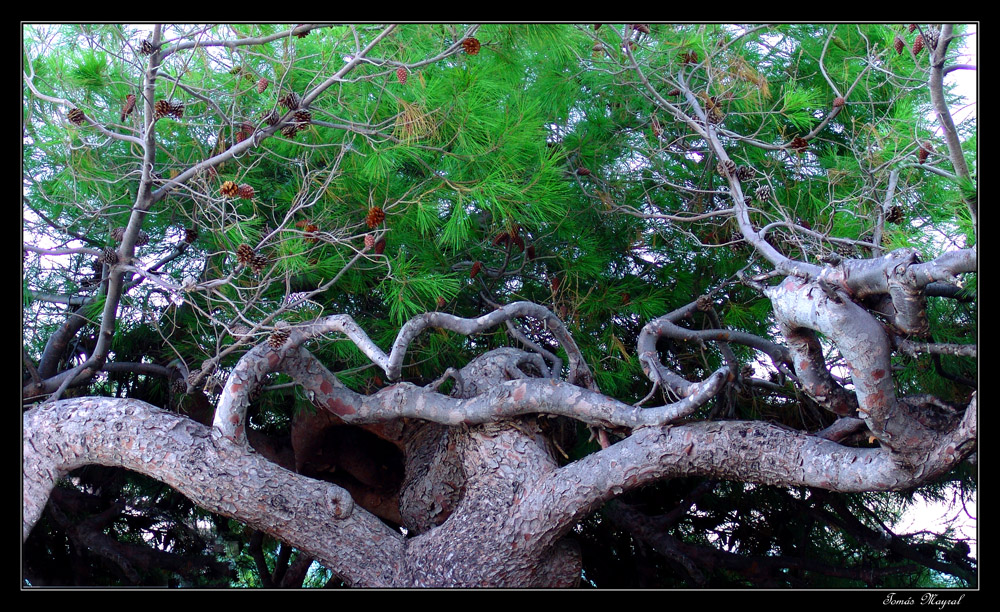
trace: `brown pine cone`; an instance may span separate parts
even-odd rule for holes
[[[379,207],[373,207],[368,212],[366,219],[366,223],[370,228],[374,228],[384,221],[385,217],[385,212]]]
[[[239,198],[244,199],[253,199],[255,191],[253,187],[247,184],[240,184],[237,189],[237,193]]]
[[[297,110],[301,99],[299,97],[295,92],[289,92],[283,96],[279,99],[279,103],[283,106],[289,110]]]
[[[102,263],[109,265],[113,265],[118,262],[119,258],[116,250],[112,247],[106,247],[103,251],[101,257]]]
[[[471,37],[463,40],[462,45],[465,52],[470,55],[475,55],[479,53],[481,46],[480,42],[475,38]]]
[[[270,347],[277,350],[281,348],[289,338],[290,334],[287,330],[280,329],[276,329],[269,337],[267,342]]]
[[[236,252],[237,261],[241,264],[245,264],[251,261],[251,260],[255,255],[254,250],[249,245],[245,244],[240,244]]]
[[[154,105],[155,117],[159,119],[166,116],[170,114],[172,107],[168,101],[164,100],[157,100]]]
[[[735,176],[737,169],[736,163],[731,160],[724,161],[720,161],[717,165],[717,172],[721,175],[725,177]]]
[[[262,119],[270,126],[274,126],[279,122],[281,118],[281,114],[276,111],[278,110],[270,110],[272,111],[266,112],[262,115]]]
[[[131,93],[126,96],[125,103],[122,110],[121,115],[120,121],[124,121],[126,117],[132,113],[134,109],[136,101],[136,95]]]
[[[249,263],[252,270],[254,274],[260,274],[263,270],[268,264],[269,260],[266,256],[258,255],[254,255],[251,259]]]

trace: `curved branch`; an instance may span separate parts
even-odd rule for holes
[[[234,518],[289,543],[360,586],[389,586],[393,576],[385,574],[385,567],[398,566],[403,549],[404,538],[369,513],[355,506],[346,491],[330,483],[309,479],[279,467],[245,447],[212,435],[210,428],[136,400],[92,397],[59,401],[25,412],[23,419],[23,452],[24,508],[22,537],[26,538],[37,521],[57,480],[76,468],[90,464],[122,467],[159,479],[207,510]]]
[[[916,466],[935,461],[937,456],[953,454],[957,448],[975,444],[975,424],[968,421],[976,412],[974,399],[970,405],[963,420],[949,431],[941,431],[925,424],[919,407],[899,400],[891,373],[891,343],[879,322],[862,307],[816,282],[806,283],[787,277],[781,284],[766,290],[766,295],[771,299],[776,317],[784,330],[810,329],[822,333],[838,348],[849,370],[860,415],[873,433],[883,444],[897,453],[899,458]],[[795,368],[823,367],[819,364],[797,364]],[[802,355],[807,362],[810,356]]]
[[[214,426],[223,436],[242,444],[244,438],[244,423],[250,392],[260,384],[267,372],[279,369],[293,377],[313,404],[336,415],[346,423],[365,424],[385,422],[401,418],[419,419],[447,425],[487,423],[537,413],[566,416],[593,425],[631,429],[669,423],[688,415],[713,397],[728,379],[728,369],[720,369],[703,382],[693,385],[683,400],[657,408],[642,409],[623,403],[594,391],[553,379],[522,378],[492,385],[483,393],[463,399],[441,395],[433,388],[420,387],[409,383],[397,383],[367,397],[344,387],[330,371],[304,348],[288,349],[281,358],[273,348],[263,345],[246,354],[227,382],[216,412]]]

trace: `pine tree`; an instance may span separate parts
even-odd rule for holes
[[[856,308],[896,340],[886,373],[897,396],[937,398],[907,405],[933,433],[957,430],[976,390],[976,275],[975,122],[960,123],[950,140],[929,112],[934,69],[893,47],[910,33],[898,25],[535,24],[361,26],[317,24],[299,38],[293,24],[155,27],[68,25],[24,27],[24,399],[27,419],[46,412],[45,399],[136,399],[184,418],[158,441],[185,440],[189,452],[212,426],[257,450],[242,459],[268,484],[273,464],[325,493],[322,520],[300,519],[303,486],[263,493],[268,511],[257,518],[235,499],[254,479],[227,477],[235,497],[216,505],[197,479],[166,478],[149,459],[146,473],[88,465],[63,481],[24,543],[24,574],[42,584],[276,586],[307,556],[326,566],[308,579],[383,586],[443,585],[442,549],[472,576],[493,561],[503,586],[566,586],[584,577],[598,587],[890,587],[975,586],[975,562],[952,533],[883,539],[913,495],[786,477],[779,467],[789,451],[826,433],[847,452],[879,457],[893,440],[843,381],[854,359],[830,332],[794,334],[791,285],[815,281],[814,300]],[[536,481],[633,448],[659,448],[680,431],[693,440],[649,463],[545,538],[575,537],[581,556],[561,544],[526,574],[504,566],[512,548],[486,547],[485,560],[474,560],[472,543],[492,536],[463,513],[476,504],[501,526],[517,503],[548,504]],[[374,402],[391,411],[393,394],[422,393],[421,407],[477,396],[479,404],[514,410],[542,379],[553,389],[571,388],[588,399],[651,418],[654,406],[692,404],[683,421],[640,428],[594,416],[559,415],[549,394],[540,413],[435,423],[424,414],[352,422]],[[901,267],[936,261],[950,273],[897,306],[893,320],[872,305],[900,294],[847,295],[853,273],[891,256]],[[424,574],[400,576],[395,584],[346,561],[358,550],[392,557],[401,528],[428,545]],[[975,494],[975,470],[961,461],[913,489],[927,495]],[[198,562],[141,566],[135,557],[109,557],[80,539],[84,531],[109,545],[123,543]],[[340,528],[375,534],[341,557],[316,543]],[[700,432],[729,432],[743,425],[724,461]],[[823,355],[822,378],[788,347],[807,344]],[[696,407],[698,393],[680,380],[721,385]],[[664,544],[693,552],[682,560],[648,553]],[[122,100],[139,91],[131,119],[122,122]],[[330,57],[346,58],[340,79],[330,79]],[[128,455],[127,426],[109,457]],[[454,541],[438,542],[435,528],[448,520]],[[879,54],[880,78],[866,78],[871,53]],[[216,424],[216,413],[237,417],[233,433]],[[525,474],[492,444],[537,469]],[[130,228],[141,230],[141,250],[123,240]],[[208,48],[226,48],[232,60],[224,67]],[[517,477],[496,480],[491,462]]]

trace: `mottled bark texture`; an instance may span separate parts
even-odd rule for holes
[[[843,291],[817,281],[790,277],[767,291],[790,348],[718,328],[699,334],[697,340],[747,344],[766,353],[793,376],[798,372],[802,391],[858,429],[860,419],[882,444],[876,449],[840,445],[834,428],[812,434],[758,421],[682,422],[735,379],[727,366],[700,382],[688,382],[666,368],[655,353],[656,338],[689,336],[677,323],[694,309],[711,309],[704,299],[649,324],[639,342],[647,377],[679,399],[675,403],[645,410],[600,394],[574,345],[568,344],[570,380],[560,380],[542,355],[512,348],[494,350],[447,374],[454,382],[450,395],[437,392],[444,378],[425,388],[400,381],[368,396],[349,390],[302,343],[335,330],[353,340],[394,380],[406,347],[419,330],[438,325],[470,334],[519,316],[537,316],[565,346],[572,340],[559,321],[542,307],[514,304],[474,320],[432,313],[403,328],[390,354],[382,353],[350,318],[334,315],[294,329],[280,349],[261,344],[246,353],[227,380],[211,427],[132,399],[80,398],[48,403],[24,414],[24,537],[36,522],[57,479],[86,464],[121,466],[163,481],[208,510],[240,520],[301,550],[349,583],[360,586],[571,586],[580,579],[581,552],[567,536],[577,521],[624,492],[665,479],[692,476],[854,492],[911,488],[948,470],[973,450],[976,437],[976,399],[961,415],[930,398],[896,398],[889,374],[890,341],[882,327]],[[285,372],[306,392],[317,412],[295,416],[288,448],[247,435],[245,420],[251,396],[271,372]],[[620,432],[624,439],[563,467],[557,461],[550,423],[567,418]],[[838,386],[826,373],[814,336],[818,331],[836,345],[852,370],[853,392]]]

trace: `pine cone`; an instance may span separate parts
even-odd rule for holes
[[[833,101],[833,107],[835,108],[839,108],[844,106],[846,102],[846,101],[843,97],[837,96]]]
[[[481,47],[480,42],[475,38],[471,37],[463,40],[462,45],[465,52],[470,55],[475,55],[479,53]]]
[[[255,255],[254,250],[249,245],[245,244],[240,244],[236,252],[237,262],[241,264],[246,264],[250,262]]]
[[[888,210],[886,217],[886,221],[890,223],[897,224],[901,223],[903,220],[903,216],[902,209],[899,205],[894,205]]]
[[[183,118],[184,108],[184,104],[179,102],[174,103],[170,103],[168,109],[168,114],[177,119]]]
[[[385,218],[385,212],[379,207],[373,207],[368,212],[366,219],[366,223],[370,228],[374,228],[383,222]]]
[[[918,162],[921,164],[925,163],[928,157],[930,152],[933,152],[933,147],[929,141],[925,141],[920,147],[918,151]]]
[[[228,198],[232,198],[237,196],[239,192],[239,187],[232,181],[225,181],[222,185],[220,189],[220,193],[224,196]]]
[[[247,184],[240,184],[237,189],[238,197],[244,199],[253,199],[255,191],[253,187]]]
[[[915,31],[917,28],[918,27],[917,24],[910,23],[908,27],[908,31],[911,33]]]
[[[101,262],[110,266],[116,264],[119,260],[117,252],[114,248],[110,247],[106,247],[103,251],[101,257]]]
[[[262,115],[262,119],[266,122],[268,126],[274,126],[279,122],[281,118],[281,114],[276,111],[278,110],[272,109],[270,112],[266,112]]]
[[[172,105],[168,101],[164,100],[156,100],[154,107],[155,114],[156,120],[166,116],[170,114],[172,109]]]
[[[79,108],[74,108],[69,111],[68,116],[70,121],[77,125],[82,125],[85,120],[85,114]]]
[[[295,137],[298,131],[297,124],[293,123],[282,127],[281,131],[282,135],[290,139]]]
[[[742,182],[746,181],[752,178],[754,172],[752,168],[748,166],[740,166],[736,168],[734,175],[736,179]]]
[[[789,146],[798,153],[802,153],[808,150],[808,141],[801,137],[795,137],[791,142]]]
[[[912,48],[912,52],[915,56],[920,53],[924,46],[924,39],[922,34],[918,34],[915,39]]]
[[[116,243],[121,243],[123,239],[126,228],[122,227],[117,227],[112,230],[110,236]]]
[[[262,93],[266,90],[269,85],[269,81],[263,77],[258,80],[257,85],[257,89],[258,93]]]
[[[770,186],[766,184],[758,186],[755,192],[755,199],[762,202],[770,199],[771,193]]]
[[[153,45],[150,40],[144,40],[140,43],[139,50],[139,54],[146,56],[151,55],[154,51]]]
[[[294,113],[293,117],[295,122],[300,125],[296,126],[300,130],[305,129],[307,125],[311,122],[311,112],[308,110],[299,110]]]
[[[928,29],[924,35],[925,45],[928,49],[929,53],[933,53],[937,46],[939,38],[939,33],[932,29]]]
[[[901,54],[905,46],[903,39],[897,36],[894,40],[893,45],[897,53],[897,54]]]
[[[283,346],[288,339],[290,335],[289,331],[281,329],[276,329],[269,337],[267,342],[270,347],[277,350]]]
[[[191,244],[197,240],[198,236],[198,230],[195,226],[190,228],[186,228],[185,231],[184,242]]]
[[[296,110],[300,103],[300,99],[298,95],[294,92],[289,92],[283,96],[279,99],[279,103],[283,106],[289,110]]]
[[[309,223],[305,228],[304,238],[305,242],[312,243],[316,243],[320,240],[316,237],[316,233],[319,229],[317,225]]]
[[[375,243],[374,250],[375,254],[383,254],[385,250],[387,242],[385,238],[381,238]]]
[[[725,177],[735,176],[737,171],[737,167],[736,163],[731,160],[727,160],[725,161],[720,161],[717,165],[717,172],[721,175]]]
[[[148,244],[150,239],[149,235],[145,232],[140,230],[137,237],[135,242],[135,246],[144,246]]]
[[[230,327],[229,332],[232,337],[238,341],[243,339],[249,334],[250,328],[246,325],[242,323],[236,323]]]
[[[252,270],[254,274],[260,274],[263,270],[268,264],[269,260],[266,256],[258,255],[254,255],[251,259],[249,263]]]
[[[133,112],[135,106],[136,100],[136,95],[131,93],[126,96],[124,105],[121,114],[120,121],[123,122],[127,116]]]
[[[591,171],[588,168],[584,167],[578,167],[575,172],[579,176],[587,176],[591,175]]]
[[[396,72],[397,79],[400,84],[406,84],[408,76],[408,70],[404,67],[399,67]]]
[[[478,275],[482,268],[482,264],[480,261],[476,261],[472,266],[470,272],[470,278],[474,278]]]
[[[367,251],[373,248],[375,244],[375,237],[371,234],[366,234],[364,237],[364,246]]]

